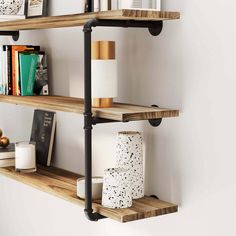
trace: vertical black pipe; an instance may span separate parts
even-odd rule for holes
[[[86,187],[85,196],[86,194],[85,203],[85,209],[87,209],[88,213],[92,213],[92,191],[91,187],[92,183],[91,184],[92,174],[92,140],[92,110],[91,105],[92,101],[91,96],[91,32],[92,30],[87,28],[85,32],[84,33],[84,64],[85,68],[84,69],[85,73],[84,90],[84,94],[85,98],[84,102],[85,108],[84,118],[85,140],[85,181]]]
[[[91,83],[92,85],[91,78],[92,77],[91,70],[91,34],[93,25],[96,20],[94,19],[84,24],[84,73],[85,71],[84,80],[84,120],[85,142],[85,210],[85,214],[88,219],[92,221],[97,221],[105,217],[97,213],[93,213],[92,204],[92,128],[93,124],[92,109],[92,88]]]

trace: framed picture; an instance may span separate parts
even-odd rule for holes
[[[47,16],[48,14],[48,0],[26,0],[26,18],[38,17]]]

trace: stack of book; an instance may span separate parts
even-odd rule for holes
[[[24,45],[3,45],[0,49],[0,94],[5,95],[23,96],[42,95],[49,95],[48,83],[47,62],[47,57],[44,52],[40,51],[40,46]]]
[[[10,144],[8,147],[4,148],[0,148],[0,167],[8,167],[15,166],[15,144]]]
[[[153,9],[160,10],[161,8],[161,0],[94,0],[94,10],[95,12],[113,10],[124,9],[128,9],[132,8],[137,9]]]

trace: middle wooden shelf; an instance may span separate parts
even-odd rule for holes
[[[122,122],[155,119],[162,118],[175,117],[179,116],[179,111],[175,109],[171,109],[151,107],[145,106],[135,105],[120,103],[114,103],[113,107],[109,108],[93,108],[93,116],[98,118],[109,119]],[[58,111],[62,111],[75,113],[82,114],[84,113],[84,100],[79,98],[68,97],[58,96],[30,96],[26,97],[16,96],[10,96],[0,95],[0,102],[16,104],[17,105],[22,105],[31,106],[36,108],[47,109]]]

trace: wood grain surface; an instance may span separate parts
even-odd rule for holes
[[[116,121],[120,121],[124,122],[129,121],[135,121],[153,119],[158,118],[162,118],[175,117],[179,116],[179,111],[175,109],[170,109],[150,107],[118,103],[114,103],[112,108],[93,108],[93,116],[100,118],[111,119]],[[54,96],[31,96],[27,97],[15,96],[8,96],[0,95],[0,102],[9,103],[20,105],[32,106],[32,107],[57,111],[74,112],[72,113],[84,114],[84,104],[83,99],[70,97]]]
[[[8,168],[0,168],[0,175],[10,178],[35,188],[39,190],[53,195],[78,205],[84,208],[84,200],[80,199],[76,196],[76,180],[81,176],[77,174],[53,167],[38,167],[38,172],[29,174],[19,173],[15,172],[13,166]],[[144,197],[144,198],[133,201],[133,206],[129,208],[125,209],[111,209],[101,206],[100,201],[93,202],[93,209],[100,214],[107,217],[120,222],[128,222],[151,217],[172,213],[177,212],[178,210],[178,206],[174,204],[169,203],[149,197]]]
[[[21,20],[12,21],[4,22],[0,22],[0,30],[4,31],[21,30],[47,29],[51,28],[74,27],[83,25],[91,19],[95,18],[100,19],[129,20],[150,20],[154,21],[167,20],[174,20],[180,18],[180,13],[178,12],[157,11],[153,10],[131,10],[121,9],[123,10],[118,10],[94,13],[76,14],[57,16],[53,16],[36,18]]]

